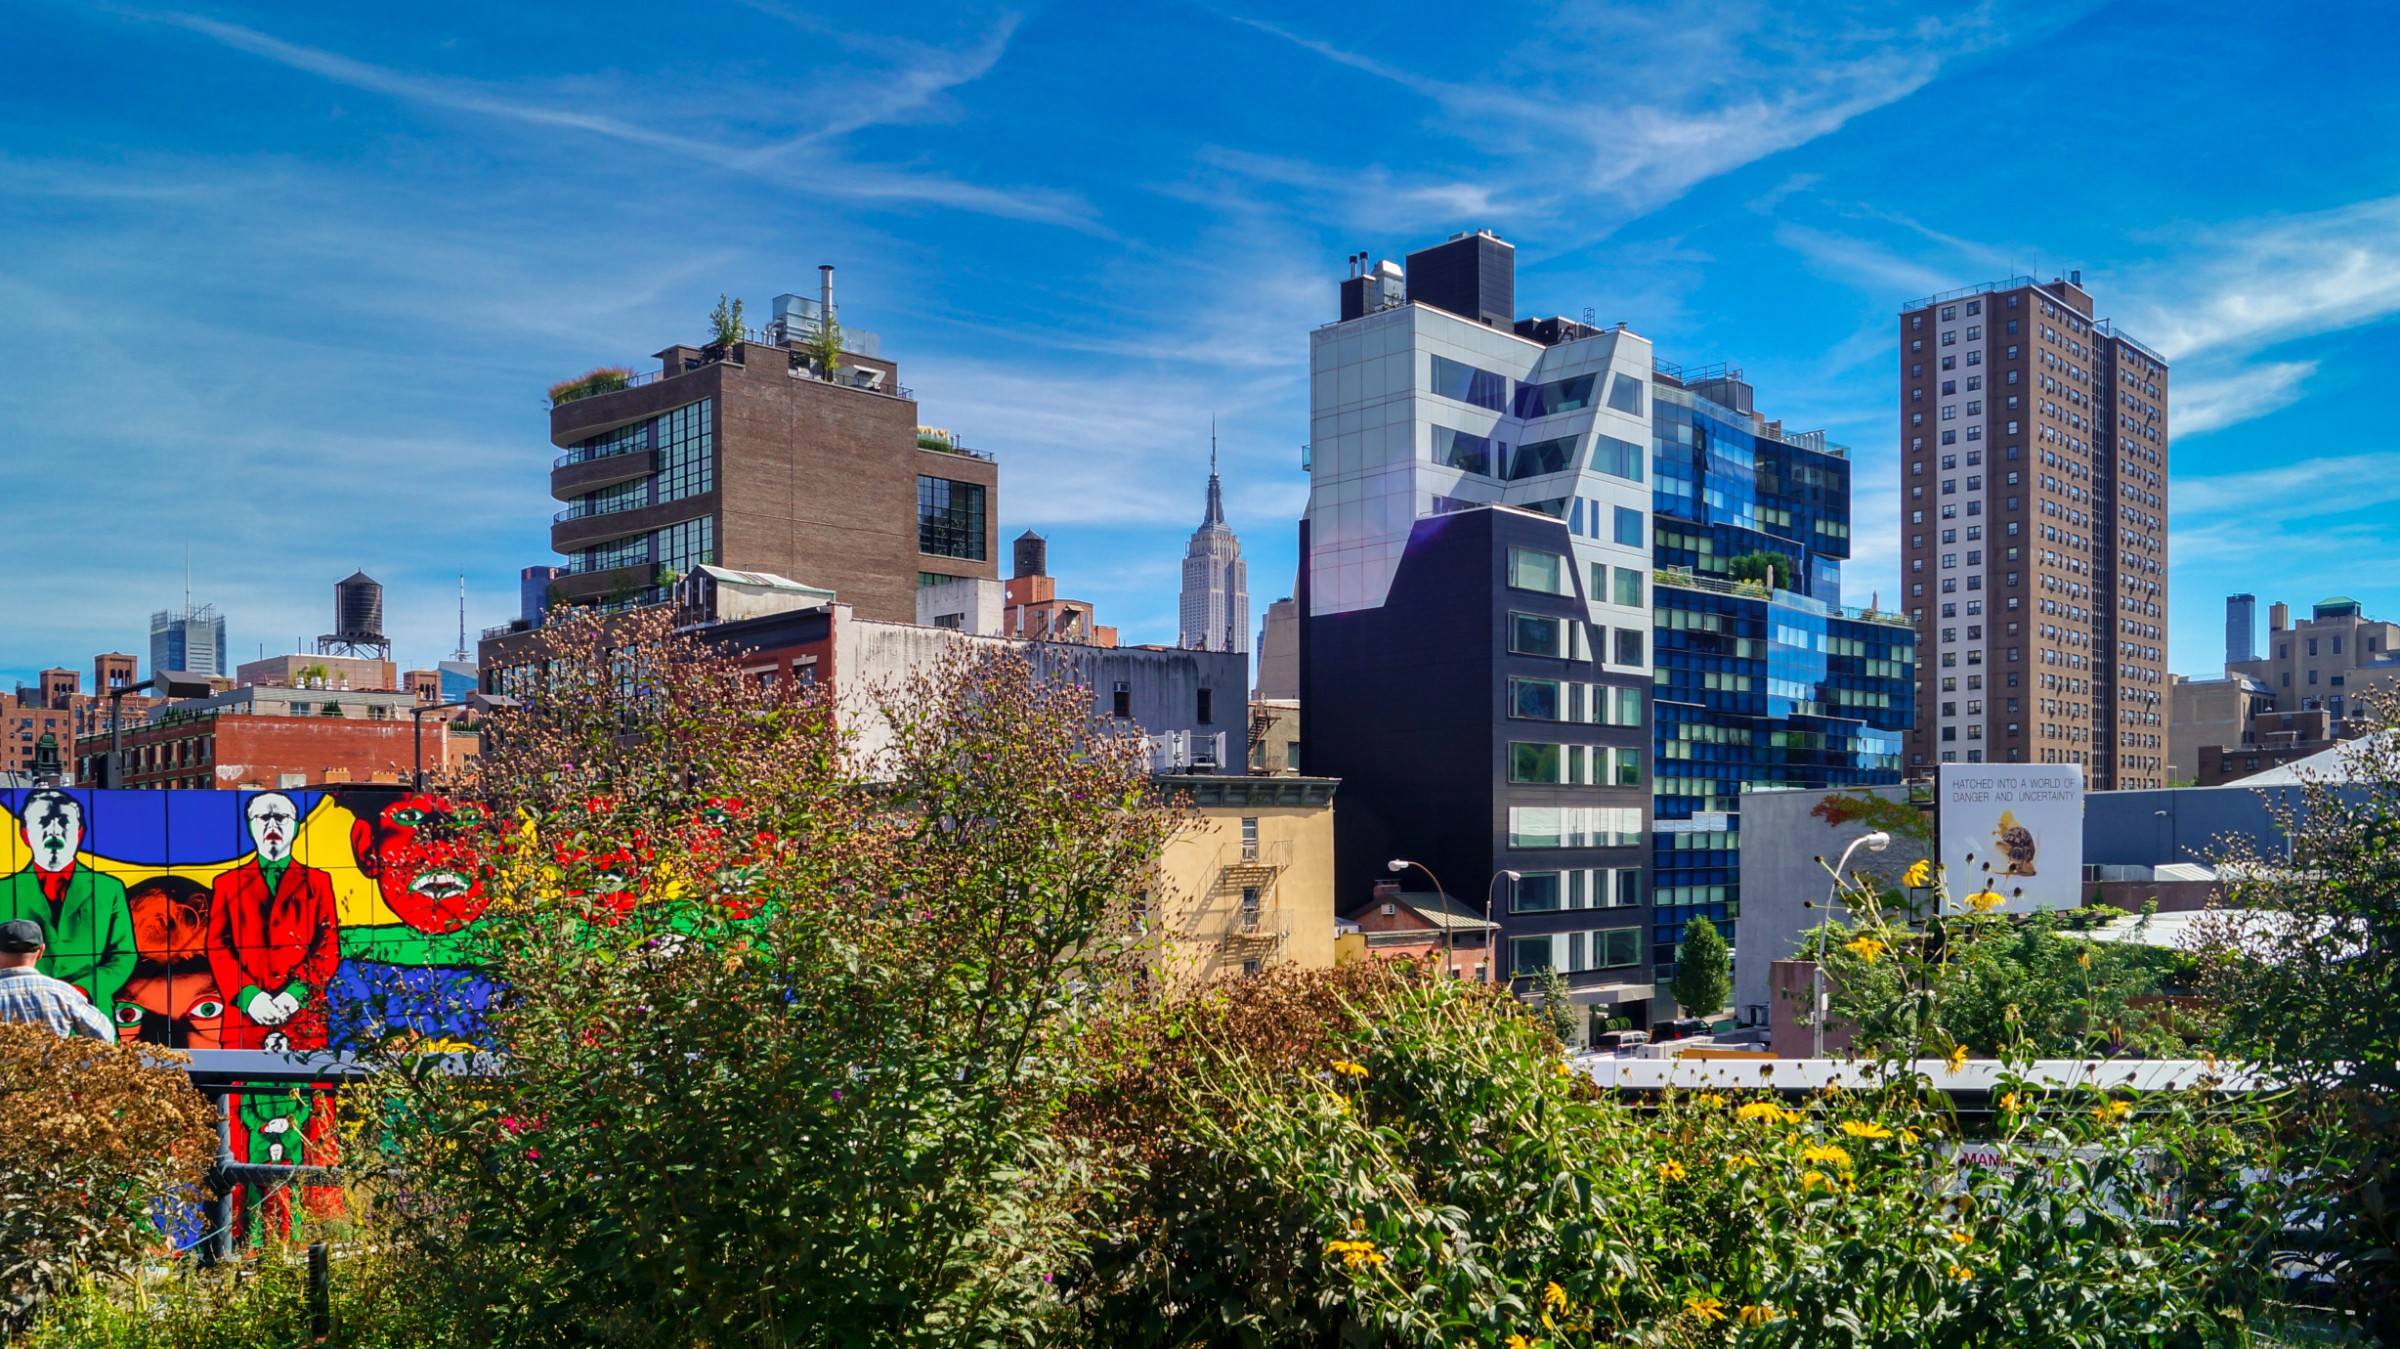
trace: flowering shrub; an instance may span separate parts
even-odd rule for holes
[[[1049,1131],[1076,1025],[1132,971],[1131,901],[1175,818],[1150,795],[1138,746],[1092,719],[1086,691],[1039,682],[1022,660],[969,659],[896,690],[848,690],[849,729],[825,696],[750,682],[715,654],[636,621],[561,626],[525,712],[492,720],[476,793],[495,806],[476,871],[489,898],[475,941],[506,993],[486,1014],[487,1043],[507,1064],[498,1078],[455,1077],[421,1066],[397,1043],[376,1134],[420,1223],[420,1257],[444,1274],[438,1293],[499,1343],[797,1344],[836,1326],[848,1342],[950,1342],[970,1328],[1033,1331],[1064,1314],[1051,1282],[1074,1258],[1083,1195],[1106,1179],[1097,1150]]]
[[[2270,1161],[2219,1109],[2199,1101],[2020,1103],[1969,1151],[1954,1116],[1915,1083],[1793,1101],[1739,1093],[1684,1094],[1647,1109],[1609,1099],[1562,1066],[1540,1025],[1488,991],[1376,969],[1258,981],[1149,1018],[1146,1030],[1117,1043],[1120,1062],[1179,1085],[1130,1097],[1153,1126],[1146,1181],[1120,1197],[1078,1296],[1099,1342],[1351,1342],[1407,1345],[1758,1344],[2095,1344],[2240,1342],[2260,1303],[2251,1243],[2273,1219],[2241,1187],[2239,1167]]]
[[[161,1245],[153,1210],[160,1196],[196,1188],[218,1147],[214,1110],[174,1066],[183,1056],[154,1046],[62,1038],[45,1026],[0,1022],[0,1333],[16,1327],[37,1298],[80,1273],[115,1274]]]

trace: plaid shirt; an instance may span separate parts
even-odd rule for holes
[[[0,968],[0,1021],[45,1025],[60,1036],[83,1035],[104,1040],[116,1040],[114,1028],[83,994],[71,984],[43,975],[31,967]]]

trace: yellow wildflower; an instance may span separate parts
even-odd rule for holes
[[[1728,1170],[1738,1171],[1756,1167],[1758,1163],[1755,1157],[1747,1153],[1737,1153],[1728,1157],[1725,1164]]]
[[[1665,1181],[1680,1181],[1686,1177],[1686,1169],[1679,1161],[1670,1160],[1659,1165],[1657,1169],[1661,1179]]]
[[[1334,1072],[1341,1075],[1356,1078],[1362,1078],[1368,1075],[1368,1071],[1365,1066],[1355,1062],[1344,1060],[1336,1060],[1331,1065]]]
[[[1542,1297],[1543,1305],[1549,1310],[1564,1310],[1569,1304],[1569,1298],[1561,1286],[1553,1281],[1546,1283]]]
[[[1960,1072],[1968,1061],[1969,1051],[1965,1044],[1955,1045],[1945,1059],[1947,1070],[1954,1074]]]
[[[1695,1104],[1705,1108],[1718,1108],[1727,1104],[1727,1099],[1724,1095],[1714,1092],[1706,1092],[1699,1095],[1696,1099]]]
[[[1915,1128],[1904,1128],[1900,1133],[1900,1140],[1905,1145],[1915,1145],[1920,1139],[1920,1133]]]
[[[1904,884],[1909,888],[1924,888],[1930,885],[1932,880],[1932,866],[1929,859],[1920,859],[1909,867],[1903,876]]]
[[[1512,1332],[1504,1342],[1504,1349],[1531,1349],[1530,1342],[1520,1333]]]
[[[2130,1104],[2124,1101],[2112,1100],[2104,1103],[2092,1112],[2095,1121],[2104,1125],[2117,1124],[2130,1115]]]
[[[1888,944],[1875,938],[1862,936],[1844,944],[1844,948],[1859,956],[1864,961],[1872,963],[1885,951],[1889,949]]]
[[[1738,1118],[1755,1122],[1791,1122],[1789,1118],[1794,1112],[1788,1112],[1772,1102],[1758,1101],[1743,1105],[1736,1112]]]
[[[1820,1185],[1830,1190],[1833,1183],[1820,1171],[1810,1170],[1803,1173],[1801,1180],[1804,1194]]]
[[[1965,1232],[1953,1231],[1945,1234],[1948,1240],[1957,1245],[1961,1246],[1970,1245],[1973,1239],[1971,1235]]]
[[[2078,965],[2087,969],[2090,967],[2091,961],[2090,951],[2087,949],[2079,952],[2077,961]]]
[[[1958,1264],[1954,1264],[1949,1267],[1950,1276],[1960,1281],[1971,1281],[1974,1277],[1974,1272],[1966,1266]]]
[[[1814,1164],[1828,1164],[1847,1170],[1852,1166],[1851,1155],[1840,1147],[1828,1144],[1817,1144],[1805,1148],[1802,1153],[1802,1160]]]
[[[2005,897],[1998,892],[1987,889],[1967,897],[1966,903],[1977,913],[1988,913],[2005,903]]]
[[[1346,1115],[1350,1113],[1351,1109],[1350,1101],[1339,1095],[1331,1095],[1330,1100],[1337,1114]]]
[[[2003,1093],[2000,1102],[2001,1109],[2005,1112],[2013,1112],[2018,1109],[2020,1099],[2015,1092]]]
[[[1737,1318],[1740,1324],[1746,1327],[1758,1327],[1767,1325],[1778,1316],[1776,1309],[1769,1305],[1752,1304],[1742,1306],[1737,1313]]]
[[[1851,1137],[1866,1140],[1879,1140],[1892,1138],[1893,1134],[1887,1127],[1872,1122],[1846,1121],[1841,1127],[1843,1132]]]
[[[1563,1078],[1568,1078],[1573,1076],[1573,1069],[1567,1065],[1562,1063],[1556,1066],[1554,1070],[1556,1076]]]
[[[1686,1298],[1685,1305],[1688,1311],[1705,1322],[1721,1321],[1726,1319],[1721,1299],[1709,1296]]]
[[[1328,1257],[1339,1257],[1345,1268],[1353,1271],[1386,1263],[1387,1257],[1377,1251],[1373,1242],[1368,1240],[1338,1240],[1328,1243],[1325,1252]]]

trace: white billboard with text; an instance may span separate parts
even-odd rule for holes
[[[1940,851],[1950,904],[2015,913],[2080,906],[2082,897],[2084,779],[2080,766],[2037,764],[1942,764],[1938,772]]]

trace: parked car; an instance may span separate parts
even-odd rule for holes
[[[1700,1018],[1677,1018],[1657,1023],[1652,1032],[1652,1041],[1661,1043],[1671,1041],[1711,1035],[1710,1022]]]
[[[1604,1032],[1593,1037],[1590,1048],[1595,1052],[1612,1053],[1651,1042],[1649,1033],[1641,1030],[1620,1030]]]

